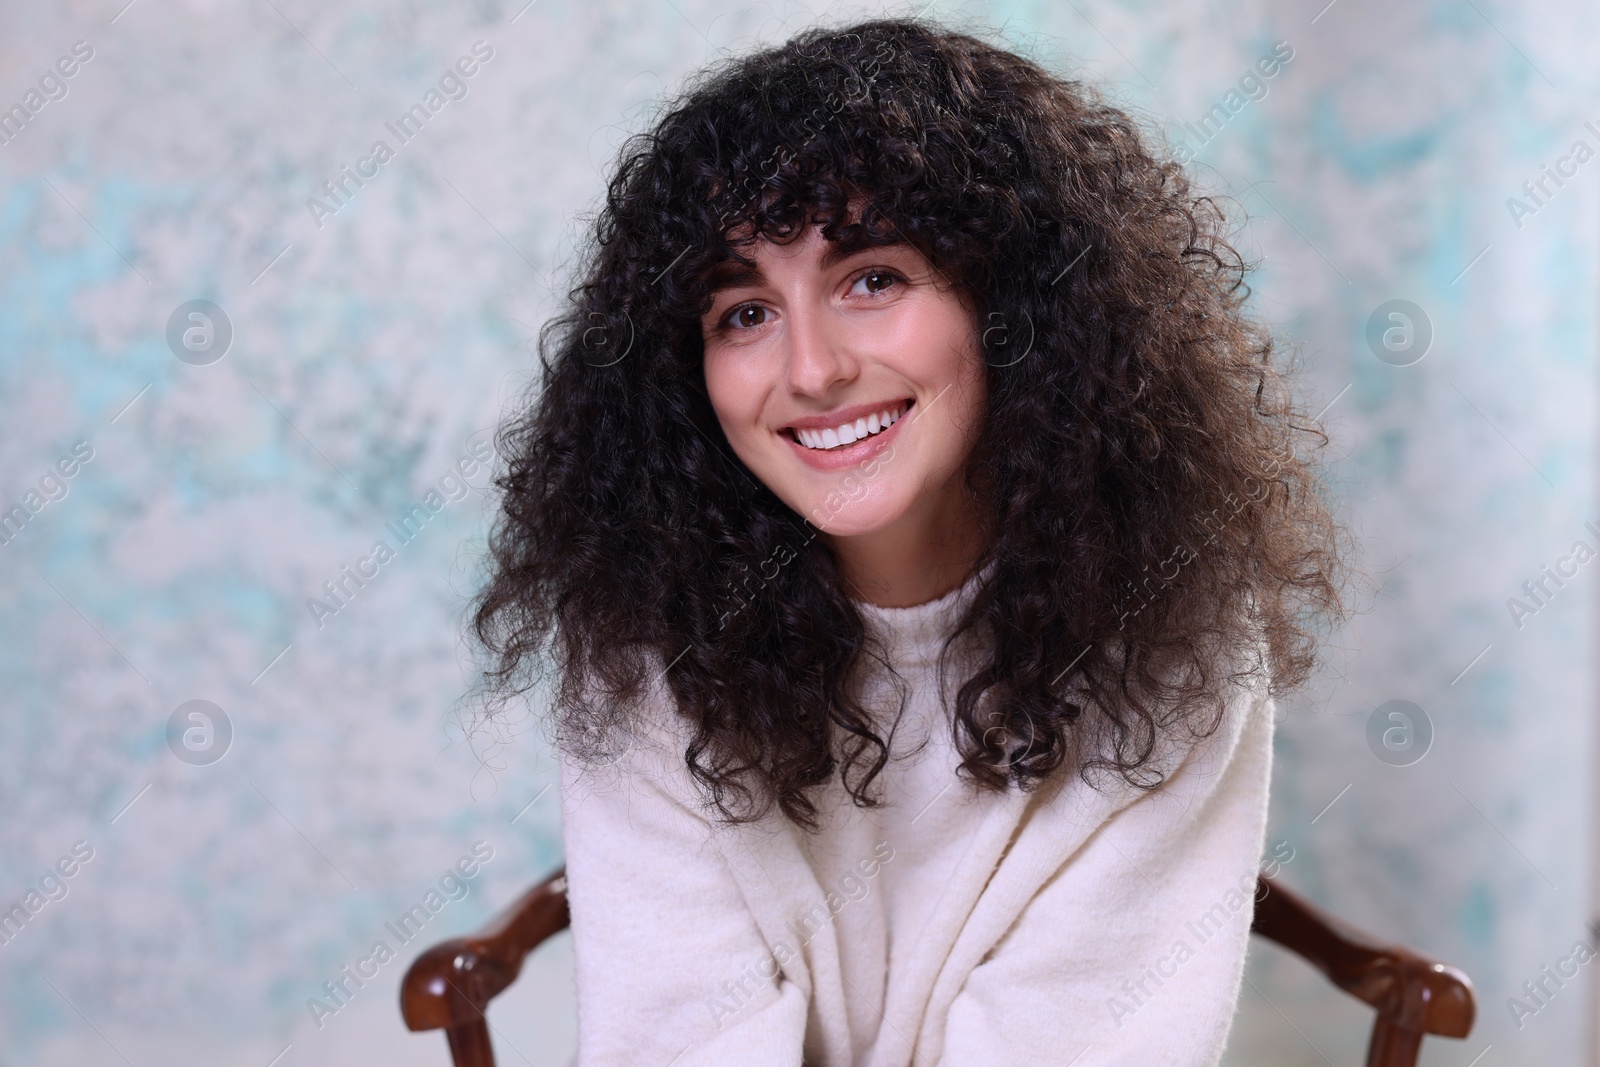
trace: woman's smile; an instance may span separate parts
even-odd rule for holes
[[[913,397],[870,406],[867,415],[849,418],[856,408],[839,414],[795,423],[781,431],[800,460],[815,470],[832,471],[860,465],[884,452],[898,435],[899,428],[915,404]]]

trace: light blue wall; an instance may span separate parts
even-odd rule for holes
[[[110,2],[0,8],[0,106],[15,103],[80,39],[94,54],[0,153],[0,503],[9,509],[81,440],[94,456],[0,553],[5,713],[0,719],[0,907],[17,901],[81,840],[94,853],[0,953],[1,1063],[443,1063],[443,1039],[399,1028],[396,982],[420,943],[467,930],[561,860],[552,766],[536,722],[467,739],[453,717],[469,671],[460,614],[478,574],[487,496],[465,488],[404,545],[385,528],[482,441],[531,368],[530,349],[615,149],[660,94],[721,49],[780,39],[811,19],[803,5],[629,4],[239,4]],[[1594,860],[1593,607],[1599,563],[1588,564],[1519,628],[1505,603],[1600,523],[1593,487],[1598,160],[1519,221],[1505,203],[1580,138],[1600,150],[1595,11],[1575,3],[1247,5],[1090,1],[932,7],[932,13],[989,20],[1037,59],[1100,81],[1176,140],[1281,39],[1295,57],[1200,150],[1190,172],[1247,214],[1258,310],[1299,346],[1305,392],[1334,426],[1338,502],[1375,577],[1314,690],[1283,702],[1269,839],[1295,846],[1283,878],[1357,924],[1459,963],[1478,981],[1481,1022],[1468,1042],[1431,1041],[1423,1063],[1588,1063],[1594,970],[1517,1028],[1506,1000],[1585,935]],[[1366,1017],[1299,964],[1262,945],[1252,954],[1230,1064],[1359,1063]],[[505,1063],[563,1064],[573,1048],[569,945],[559,939],[492,1014]],[[494,855],[414,941],[319,1027],[306,1001],[361,956],[479,840]],[[174,308],[196,298],[219,303],[236,333],[225,357],[204,367],[175,359],[164,334]],[[1394,298],[1419,304],[1435,331],[1427,357],[1408,367],[1379,361],[1364,336],[1372,310]],[[1368,717],[1393,698],[1422,706],[1436,735],[1420,763],[1390,767],[1367,747]],[[235,735],[220,762],[191,766],[173,756],[168,719],[195,698],[221,706]],[[384,129],[480,39],[494,54],[409,144]],[[383,138],[396,152],[346,207],[319,220],[306,201]],[[306,603],[383,538],[396,553],[347,606],[319,622]]]

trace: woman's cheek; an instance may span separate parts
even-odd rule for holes
[[[726,436],[732,441],[737,440],[737,428],[740,422],[739,401],[740,389],[732,368],[721,351],[708,349],[704,361],[704,375],[708,397]]]

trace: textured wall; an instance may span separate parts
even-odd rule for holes
[[[28,121],[0,129],[0,504],[30,518],[1,545],[0,902],[38,908],[0,950],[0,1063],[441,1063],[443,1040],[400,1029],[395,986],[420,943],[468,929],[561,859],[553,765],[532,720],[501,736],[465,737],[454,716],[470,665],[458,631],[482,552],[486,433],[526,378],[530,349],[615,148],[664,90],[720,51],[783,38],[814,15],[803,5],[562,3],[109,2],[0,7],[0,107],[23,106]],[[1586,1063],[1595,968],[1516,1020],[1506,1000],[1584,937],[1594,862],[1593,571],[1573,542],[1600,549],[1594,482],[1596,183],[1600,112],[1591,54],[1598,16],[1580,4],[1195,4],[1097,1],[932,8],[992,22],[1039,60],[1101,80],[1193,157],[1192,171],[1251,218],[1241,238],[1261,258],[1255,305],[1301,347],[1305,391],[1336,427],[1340,503],[1376,576],[1317,689],[1283,704],[1270,838],[1295,848],[1283,877],[1355,922],[1458,962],[1479,981],[1481,1023],[1469,1041],[1431,1043],[1430,1064]],[[1269,946],[1253,954],[1230,1063],[1358,1063],[1364,1016]],[[569,945],[550,944],[492,1015],[504,1062],[563,1064],[573,1048]],[[1368,744],[1370,719],[1391,699],[1421,707],[1434,735],[1423,759]],[[1415,303],[1433,334],[1423,359],[1369,340],[1372,314],[1393,299]],[[340,1003],[322,990],[349,964],[377,974]],[[416,901],[436,909],[408,945],[389,926]],[[388,127],[417,102],[438,105],[420,132]],[[1269,80],[1248,77],[1279,40],[1293,53]],[[346,168],[370,175],[337,201],[321,189]],[[1577,575],[1530,599],[1545,564]],[[1577,176],[1524,192],[1548,164]],[[210,337],[183,304],[212,301]]]

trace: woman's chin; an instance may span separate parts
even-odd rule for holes
[[[836,538],[853,538],[874,535],[891,527],[905,514],[905,507],[889,507],[880,502],[866,500],[849,503],[842,507],[830,507],[830,501],[824,500],[813,506],[808,516],[811,524],[824,534]]]

